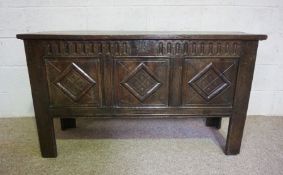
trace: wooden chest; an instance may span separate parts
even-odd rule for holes
[[[28,67],[40,144],[43,157],[56,157],[57,153],[53,122],[53,118],[57,117],[61,118],[62,130],[76,126],[75,117],[102,117],[106,118],[137,117],[158,117],[162,118],[173,117],[207,117],[206,125],[221,128],[221,117],[230,117],[229,129],[225,152],[228,155],[239,153],[245,121],[257,51],[258,41],[266,39],[267,35],[257,35],[241,33],[204,33],[182,32],[52,32],[48,33],[18,34],[17,38],[24,40]]]

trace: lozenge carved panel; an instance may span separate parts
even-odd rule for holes
[[[150,60],[136,59],[115,59],[114,69],[114,73],[115,101],[116,105],[124,107],[129,106],[161,106],[168,105],[169,74],[169,59],[155,60]]]
[[[230,59],[226,58],[226,59],[211,58],[201,59],[193,58],[189,58],[185,60],[183,75],[182,91],[183,95],[182,101],[183,105],[224,105],[231,106],[233,101],[234,91],[235,87],[238,62],[238,58]]]
[[[124,79],[121,83],[121,84],[129,90],[133,95],[137,97],[139,101],[143,102],[143,101],[157,90],[161,85],[160,81],[154,76],[144,63],[142,63],[136,67],[134,71],[129,74],[129,76]]]
[[[211,62],[203,69],[189,81],[189,85],[200,95],[208,102],[218,95],[219,94],[224,90],[229,87],[231,83],[230,82],[223,73],[218,70],[215,65]]]
[[[82,58],[78,59],[64,58],[56,59],[58,58],[51,58],[45,60],[49,91],[50,101],[50,105],[55,106],[76,106],[80,105],[93,106],[100,106],[101,102],[101,95],[100,84],[101,79],[100,74],[100,63],[99,59],[88,59]]]

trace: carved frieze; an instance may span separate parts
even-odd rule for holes
[[[105,41],[98,42],[100,41],[48,41],[50,42],[46,42],[46,56],[94,56],[111,55],[116,56],[129,55],[130,50],[129,43],[126,41],[113,41],[109,42]]]
[[[105,40],[103,41],[46,41],[46,52],[45,56],[179,56],[177,55],[189,56],[240,56],[241,50],[241,41],[225,40],[159,40],[129,40],[109,41]]]

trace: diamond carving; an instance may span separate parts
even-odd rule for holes
[[[229,87],[231,83],[230,82],[224,75],[224,74],[219,71],[213,64],[214,63],[210,63],[200,72],[196,75],[189,81],[189,85],[201,96],[207,101],[209,101],[215,97],[219,94],[224,90]]]
[[[62,71],[58,78],[56,79],[54,83],[66,94],[73,100],[76,101],[80,100],[82,96],[88,92],[92,86],[94,86],[96,83],[89,75],[82,70],[79,66],[74,63],[72,63],[72,64]]]
[[[120,83],[133,94],[138,100],[142,102],[143,101],[148,97],[154,93],[161,85],[160,81],[156,78],[152,72],[142,63],[127,77]]]

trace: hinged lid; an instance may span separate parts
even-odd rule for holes
[[[63,39],[86,40],[102,40],[125,39],[129,40],[140,39],[193,39],[212,39],[229,40],[233,39],[238,40],[263,40],[267,39],[267,35],[257,34],[251,34],[240,32],[205,32],[183,31],[59,31],[55,32],[43,32],[33,33],[21,34],[17,34],[17,39]]]

